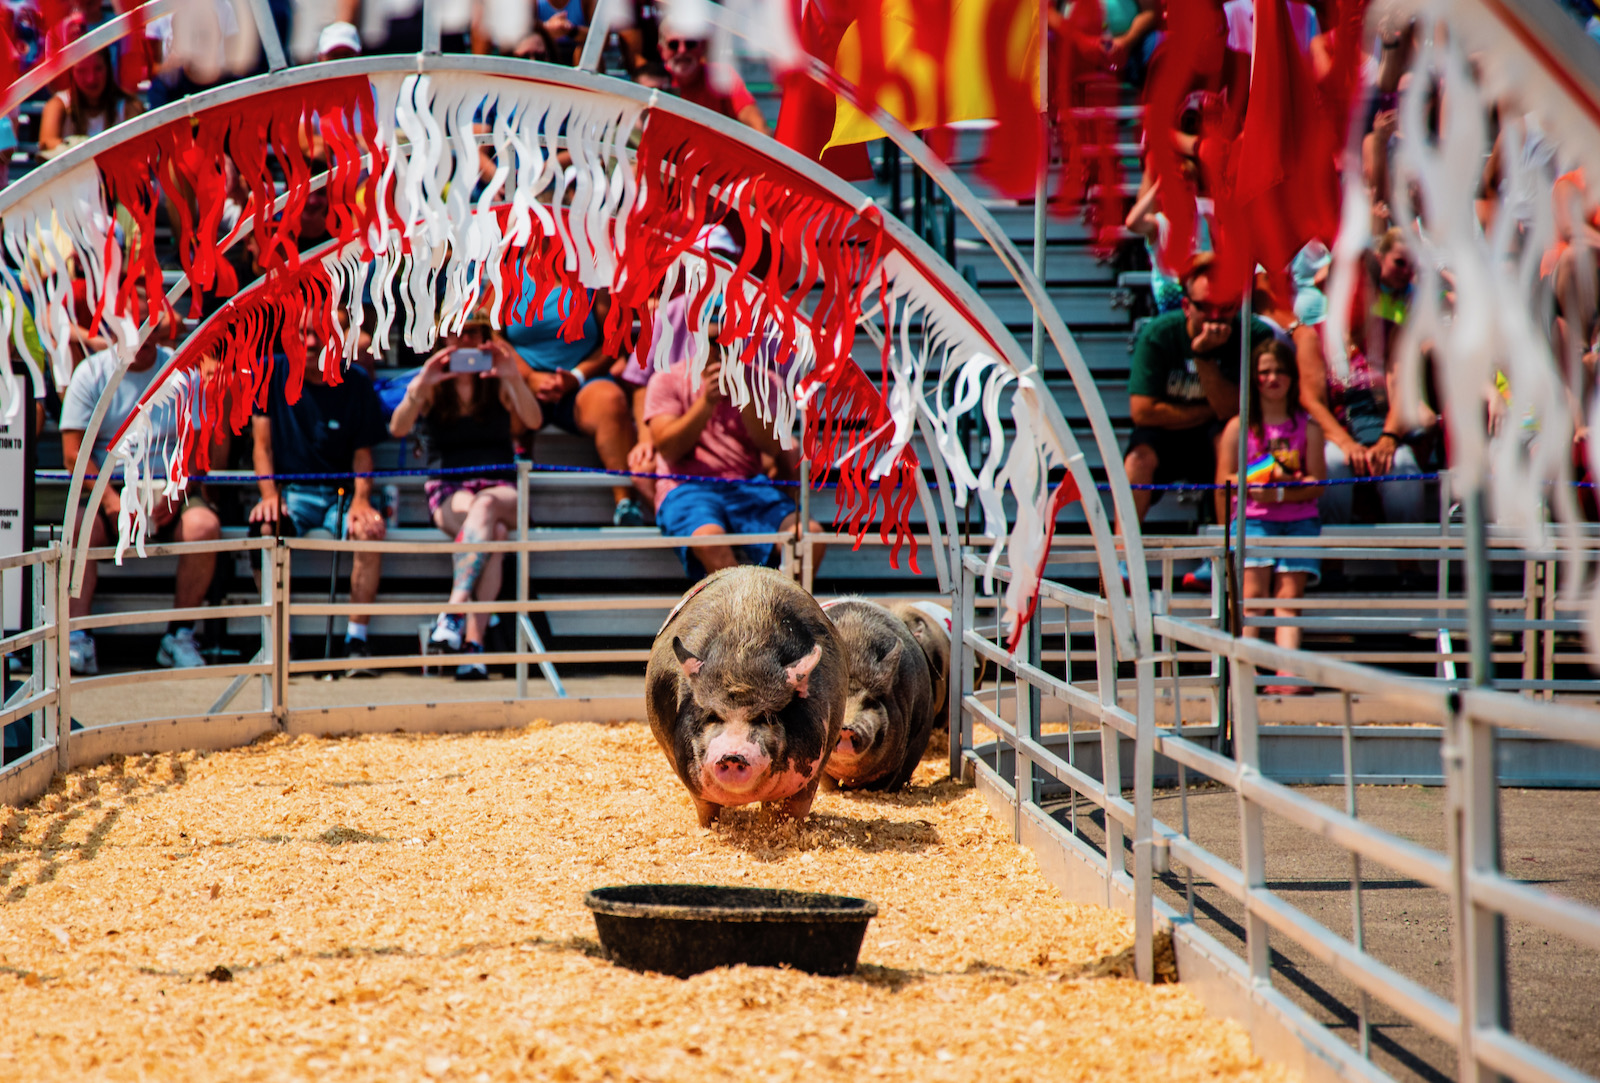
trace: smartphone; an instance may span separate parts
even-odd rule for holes
[[[493,358],[489,351],[475,348],[464,348],[455,350],[449,357],[449,371],[453,373],[480,373],[490,371],[493,367]]]

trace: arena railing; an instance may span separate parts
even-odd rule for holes
[[[1501,691],[1453,688],[1446,681],[1402,676],[1318,654],[1283,649],[1165,613],[1154,617],[1162,653],[1134,663],[1132,709],[1119,694],[1117,658],[1105,599],[1046,580],[1040,605],[1013,656],[991,627],[980,627],[971,603],[986,566],[970,552],[962,561],[960,644],[952,660],[952,750],[962,749],[963,767],[1069,894],[1131,912],[1136,930],[1136,965],[1142,977],[1153,974],[1157,926],[1170,930],[1179,973],[1218,998],[1214,1006],[1256,1024],[1268,1016],[1276,1027],[1251,1027],[1259,1050],[1346,1078],[1387,1078],[1371,1062],[1371,1006],[1376,1001],[1455,1049],[1462,1079],[1499,1074],[1514,1080],[1580,1080],[1588,1077],[1513,1034],[1503,1024],[1508,963],[1497,931],[1505,920],[1524,921],[1600,950],[1600,911],[1503,873],[1498,863],[1496,736],[1521,734],[1600,749],[1600,717],[1591,711]],[[1442,853],[1363,821],[1357,811],[1359,705],[1375,698],[1404,707],[1415,721],[1440,726],[1439,766],[1447,796],[1446,849]],[[1344,809],[1331,807],[1274,779],[1262,753],[1264,733],[1256,688],[1260,671],[1286,673],[1340,697]],[[1454,1002],[1366,951],[1362,905],[1363,862],[1374,863],[1448,896],[1453,914]],[[1342,848],[1349,856],[1353,923],[1349,938],[1330,930],[1267,884],[1265,818],[1269,814]],[[1269,950],[1269,937],[1282,937],[1357,990],[1355,1042],[1348,1045],[1272,984],[1283,957]],[[1239,796],[1238,855],[1224,857],[1190,835],[1190,797],[1196,785],[1221,785]],[[1188,725],[1182,715],[1178,665],[1185,652],[1220,661],[1226,677],[1218,725]],[[1061,677],[1050,671],[1042,651],[1047,611],[1061,610],[1063,635],[1087,625],[1093,632],[1094,679],[1089,689],[1072,680],[1076,652],[1067,652]],[[1242,954],[1195,921],[1196,879],[1234,903],[1243,916]],[[1175,785],[1180,821],[1172,826],[1153,815],[1157,782]],[[1184,891],[1175,905],[1157,895],[1157,879],[1182,867]],[[993,686],[973,691],[973,659],[996,668]],[[1103,816],[1103,846],[1092,843],[1086,820]],[[1049,788],[1070,795],[1066,811],[1052,812]],[[994,734],[993,742],[974,745],[975,726]]]
[[[29,728],[30,752],[0,771],[0,804],[17,804],[43,790],[55,773],[69,765],[57,755],[65,719],[70,717],[60,690],[60,674],[68,672],[63,647],[65,636],[56,615],[65,608],[59,581],[59,546],[50,546],[0,558],[0,612],[4,612],[4,573],[17,569],[30,580],[31,604],[23,612],[22,626],[16,633],[0,637],[0,671],[6,675],[4,699],[0,704],[0,729],[24,721]],[[26,654],[28,675],[15,689],[11,687],[12,662]]]
[[[1242,601],[1241,627],[1257,629],[1269,640],[1277,626],[1294,625],[1306,636],[1355,640],[1332,648],[1342,660],[1416,672],[1428,668],[1439,678],[1463,687],[1472,680],[1465,641],[1468,603],[1459,586],[1468,557],[1464,530],[1452,525],[1445,534],[1425,523],[1404,526],[1331,528],[1320,538],[1250,540],[1249,555],[1273,558],[1313,555],[1325,561],[1344,561],[1347,576],[1354,567],[1408,562],[1419,568],[1412,589],[1380,590],[1351,583],[1315,590],[1298,599],[1261,598]],[[1507,641],[1493,650],[1489,659],[1501,671],[1509,667],[1520,675],[1499,677],[1497,687],[1545,696],[1596,692],[1592,678],[1557,676],[1557,668],[1592,664],[1594,657],[1583,648],[1584,602],[1561,588],[1560,567],[1576,551],[1587,561],[1600,551],[1600,532],[1588,527],[1571,540],[1553,536],[1548,548],[1531,549],[1515,533],[1490,530],[1490,561],[1504,579],[1520,565],[1520,591],[1502,589],[1489,598],[1493,634]],[[1221,535],[1146,535],[1143,540],[1153,591],[1160,592],[1166,612],[1226,626],[1233,614],[1227,567],[1230,550]],[[1099,575],[1093,543],[1086,535],[1057,535],[1052,544],[1051,567],[1054,573],[1092,581]],[[812,549],[840,542],[824,530],[801,537],[802,583],[814,584]],[[1191,667],[1216,661],[1203,651],[1180,651],[1186,688],[1202,680]],[[1207,566],[1211,575],[1195,592],[1178,589],[1184,568]],[[1093,662],[1094,651],[1082,647],[1069,651],[1072,662]],[[1066,649],[1046,652],[1044,661],[1063,662],[1070,656]],[[891,545],[870,534],[860,544],[877,547]],[[1221,670],[1211,666],[1208,687],[1217,686]],[[930,562],[926,549],[917,550],[924,571]],[[1295,616],[1273,616],[1272,609],[1296,610]],[[1262,678],[1265,683],[1293,685],[1297,682]]]

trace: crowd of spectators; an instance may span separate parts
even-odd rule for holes
[[[1372,207],[1371,244],[1361,256],[1343,342],[1326,341],[1331,236],[1312,238],[1286,268],[1260,268],[1248,288],[1253,316],[1245,345],[1237,304],[1213,305],[1214,186],[1228,180],[1211,174],[1199,151],[1200,124],[1211,124],[1206,136],[1237,139],[1251,71],[1252,0],[1201,0],[1227,42],[1224,64],[1190,88],[1173,140],[1199,223],[1186,267],[1167,248],[1170,224],[1160,210],[1160,184],[1147,167],[1122,225],[1148,248],[1153,317],[1144,322],[1133,346],[1129,386],[1132,429],[1124,462],[1132,483],[1236,484],[1249,472],[1250,522],[1270,522],[1287,514],[1257,505],[1274,499],[1258,479],[1334,482],[1301,488],[1290,499],[1295,523],[1416,523],[1430,516],[1428,490],[1422,476],[1445,465],[1446,428],[1440,416],[1431,362],[1426,364],[1419,404],[1404,410],[1396,370],[1403,351],[1414,347],[1429,361],[1433,343],[1407,341],[1419,267],[1408,237],[1431,230],[1418,199],[1402,200],[1414,220],[1397,220],[1390,181],[1397,146],[1434,133],[1406,131],[1398,101],[1410,82],[1419,29],[1412,23],[1386,21],[1361,43],[1360,171]],[[1559,364],[1582,374],[1582,386],[1571,388],[1573,414],[1582,420],[1594,395],[1600,316],[1594,285],[1600,241],[1600,198],[1589,191],[1581,168],[1563,172],[1562,156],[1529,116],[1503,101],[1485,119],[1496,137],[1479,184],[1480,227],[1488,231],[1496,213],[1517,215],[1521,237],[1538,209],[1554,214],[1557,239],[1540,268],[1555,303],[1543,326]],[[1149,65],[1132,65],[1134,55],[1161,64],[1164,21],[1157,3],[1107,4],[1103,54],[1088,59],[1135,85]],[[1282,424],[1293,428],[1293,440],[1271,438],[1272,425],[1253,421],[1248,435],[1252,460],[1268,455],[1277,465],[1238,462],[1239,373],[1243,352],[1262,360],[1251,397],[1270,391],[1285,359],[1293,367],[1295,402]],[[1332,3],[1288,3],[1295,41],[1313,78],[1326,78],[1333,62],[1337,23]],[[1498,426],[1513,392],[1503,372],[1482,394],[1491,430]],[[1437,130],[1443,94],[1434,89],[1422,123]],[[1582,422],[1572,458],[1579,477],[1586,473]],[[1246,591],[1260,597],[1280,588],[1247,575]],[[1439,267],[1446,306],[1454,303],[1450,268]],[[1150,491],[1134,494],[1141,520],[1151,505]],[[1521,157],[1519,171],[1503,168],[1511,146]],[[1219,492],[1211,508],[1219,521],[1229,513]],[[1600,20],[1587,11],[1588,31],[1600,37]],[[1289,446],[1310,436],[1315,454]],[[1343,351],[1343,364],[1330,364],[1329,350]],[[1513,172],[1520,179],[1514,192],[1504,178]],[[1276,283],[1283,277],[1291,283],[1287,297]]]

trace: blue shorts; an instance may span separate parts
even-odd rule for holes
[[[789,489],[766,484],[732,484],[724,482],[683,482],[669,491],[657,511],[657,525],[666,536],[687,536],[706,524],[717,524],[728,534],[757,534],[777,531],[786,517],[796,511]],[[775,563],[776,546],[768,544],[737,547],[736,554],[741,562],[768,565]],[[677,550],[687,574],[697,577],[705,573],[687,546]]]
[[[344,538],[345,532],[340,499],[337,486],[288,484],[280,490],[294,536],[303,537],[310,531],[318,528],[325,529],[336,538]],[[375,486],[370,498],[373,506],[380,514],[386,512],[386,501],[382,489]],[[353,497],[348,491],[342,501],[343,512],[347,514]]]
[[[1246,522],[1245,564],[1247,568],[1273,567],[1279,573],[1305,572],[1308,576],[1308,586],[1320,582],[1320,559],[1313,556],[1255,557],[1250,554],[1249,540],[1256,539],[1319,537],[1321,532],[1319,518],[1278,521],[1250,519]]]

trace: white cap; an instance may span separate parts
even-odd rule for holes
[[[317,54],[320,59],[337,49],[346,49],[356,54],[362,53],[361,39],[356,27],[349,22],[334,22],[325,27],[320,34],[317,45]]]

